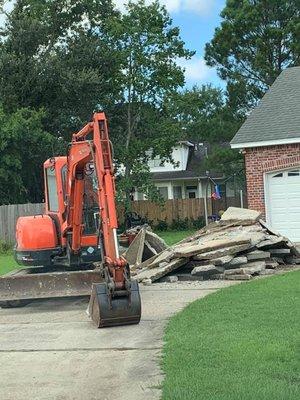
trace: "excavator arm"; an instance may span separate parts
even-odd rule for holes
[[[84,190],[86,165],[91,162],[96,173],[97,183],[97,200],[99,207],[99,243],[102,247],[103,259],[102,267],[103,283],[93,285],[89,308],[91,317],[99,327],[138,323],[141,315],[141,308],[139,292],[137,282],[131,280],[129,267],[125,259],[119,255],[117,236],[117,217],[115,199],[115,188],[113,164],[111,146],[109,138],[106,118],[104,113],[94,113],[93,120],[80,131],[73,136],[68,158],[67,199],[67,218],[63,226],[63,233],[68,239],[71,252],[76,253],[80,252],[83,229],[83,216]]]

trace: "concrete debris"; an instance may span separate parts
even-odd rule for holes
[[[128,248],[124,255],[130,266],[135,266],[139,265],[153,257],[159,254],[167,248],[166,243],[156,234],[149,230],[151,229],[146,225],[141,228],[136,236]]]
[[[249,253],[248,253],[246,257],[248,261],[252,261],[259,260],[269,259],[270,257],[270,252],[264,251],[256,250]]]
[[[238,256],[234,258],[227,264],[225,266],[226,269],[235,268],[236,268],[243,264],[247,264],[248,261],[246,256]]]
[[[178,282],[179,278],[178,280],[178,276],[174,275],[171,275],[166,277],[166,282],[170,283],[174,283]]]
[[[248,209],[233,207],[229,207],[223,214],[221,218],[221,220],[225,221],[240,220],[244,220],[256,222],[261,217],[261,213],[257,211]]]
[[[224,268],[222,267],[216,267],[215,265],[211,264],[210,265],[198,266],[194,268],[191,272],[192,275],[207,276],[219,273],[223,273],[224,272]]]
[[[300,264],[300,254],[296,247],[287,239],[276,232],[263,221],[259,219],[261,214],[255,211],[230,207],[224,214],[222,220],[211,224],[173,246],[167,247],[154,232],[149,235],[147,229],[135,238],[127,252],[131,257],[126,259],[129,261],[132,273],[138,281],[147,284],[160,280],[171,282],[186,280],[218,279],[249,280],[254,276],[261,275],[270,275],[286,265]],[[151,254],[150,258],[145,257],[145,246]]]

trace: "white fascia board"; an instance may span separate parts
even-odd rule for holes
[[[261,147],[277,145],[300,143],[300,137],[296,138],[283,139],[273,140],[255,142],[239,143],[234,143],[230,144],[232,149],[250,148],[255,147]]]

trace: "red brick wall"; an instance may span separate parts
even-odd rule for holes
[[[290,145],[284,145],[250,148],[244,149],[246,170],[248,203],[248,207],[263,212],[265,217],[265,205],[264,182],[264,173],[296,166],[300,166],[300,144],[292,144]]]

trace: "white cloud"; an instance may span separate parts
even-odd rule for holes
[[[202,15],[205,15],[210,13],[213,9],[216,4],[216,0],[183,0],[182,3],[182,8],[185,10],[198,13]]]
[[[193,58],[189,60],[185,60],[179,59],[177,63],[178,63],[178,65],[185,69],[185,76],[187,83],[203,83],[208,80],[211,76],[213,72],[211,68],[206,65],[204,59],[200,57],[193,57]]]
[[[176,13],[184,11],[192,12],[197,13],[201,15],[206,15],[213,9],[216,4],[216,0],[160,0],[161,4],[164,4],[169,12],[173,12]],[[124,12],[126,8],[125,5],[128,2],[125,0],[114,0],[115,3],[118,9]],[[149,4],[153,2],[153,0],[146,0],[146,4]]]

